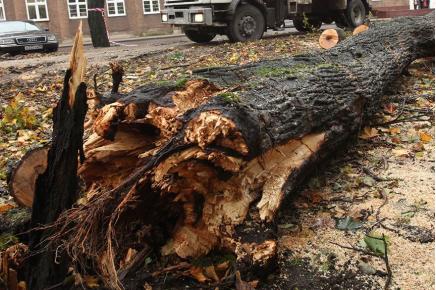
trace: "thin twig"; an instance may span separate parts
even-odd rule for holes
[[[369,168],[365,167],[362,166],[362,171],[366,174],[368,175],[376,181],[379,182],[392,181],[395,179],[389,178],[384,178],[380,177],[370,170]]]
[[[339,244],[335,242],[330,242],[330,243],[345,249],[347,249],[362,253],[366,255],[368,255],[380,258],[380,255],[378,255],[369,251],[352,246],[353,245],[348,246]]]

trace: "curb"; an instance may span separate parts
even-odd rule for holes
[[[162,35],[143,37],[136,37],[120,39],[113,40],[110,42],[117,42],[121,43],[138,41],[145,40],[155,40],[160,39],[175,38],[184,36],[184,34],[173,34],[169,35]],[[60,43],[59,48],[65,48],[72,47],[72,43],[68,43],[66,44],[61,44]],[[84,44],[86,46],[91,46],[93,42],[89,41],[85,41]]]

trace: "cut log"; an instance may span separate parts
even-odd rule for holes
[[[19,205],[26,207],[32,207],[37,177],[41,174],[44,173],[47,167],[47,163],[48,147],[40,147],[42,148],[37,148],[26,153],[13,171],[11,177],[9,184],[9,190],[10,194]]]
[[[344,30],[340,28],[336,28],[334,29],[328,29],[323,31],[319,39],[319,43],[320,47],[325,49],[329,49],[335,46],[346,38],[346,34]]]
[[[365,31],[369,29],[369,26],[364,24],[357,26],[353,31],[353,35],[356,35]]]
[[[26,264],[27,268],[27,284],[30,289],[47,289],[62,282],[66,276],[69,267],[67,256],[59,254],[57,249],[45,247],[43,242],[54,233],[47,226],[55,221],[62,212],[71,207],[78,198],[79,189],[77,171],[79,158],[82,162],[84,158],[83,149],[83,138],[84,122],[87,109],[87,102],[86,85],[84,79],[87,62],[83,52],[83,43],[82,28],[81,23],[73,45],[70,61],[70,67],[65,76],[62,96],[54,111],[53,118],[53,124],[52,142],[48,152],[47,166],[45,171],[37,178],[32,210],[31,224],[33,228],[29,235],[29,245],[30,255]]]
[[[330,50],[276,60],[271,60],[240,66],[206,69],[195,71],[192,79],[182,86],[170,83],[148,85],[121,96],[117,101],[102,108],[93,124],[93,134],[85,143],[86,160],[78,169],[84,183],[86,202],[63,213],[56,222],[56,232],[49,241],[65,251],[80,265],[92,264],[108,288],[123,289],[123,283],[119,278],[128,276],[124,267],[121,274],[119,266],[132,247],[137,253],[146,248],[154,250],[157,255],[170,255],[184,259],[198,258],[215,250],[230,251],[236,254],[240,271],[250,267],[262,269],[273,263],[276,249],[272,227],[268,226],[273,220],[285,197],[312,172],[313,167],[341,145],[352,139],[361,126],[363,118],[375,112],[379,106],[384,92],[414,59],[434,55],[434,14],[423,17],[395,19],[389,22],[377,24],[365,33],[346,40]]]

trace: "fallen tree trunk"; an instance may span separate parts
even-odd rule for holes
[[[377,109],[384,91],[414,59],[434,55],[434,16],[403,18],[376,25],[365,33],[346,40],[331,50],[283,59],[262,62],[236,67],[198,70],[187,83],[162,83],[139,88],[126,95],[119,95],[118,101],[102,108],[93,125],[93,133],[85,143],[86,161],[77,169],[85,184],[86,200],[79,206],[63,213],[57,222],[58,231],[51,238],[52,242],[61,242],[73,260],[83,265],[92,265],[104,279],[107,286],[116,289],[123,288],[121,278],[126,277],[126,269],[136,268],[124,262],[133,248],[138,252],[148,248],[163,255],[173,255],[184,259],[197,258],[219,248],[236,253],[239,265],[265,267],[273,261],[276,247],[272,232],[264,224],[272,221],[286,194],[291,192],[316,163],[356,133],[360,127],[365,111],[369,114]]]

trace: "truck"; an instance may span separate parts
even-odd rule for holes
[[[260,39],[267,29],[282,30],[286,19],[292,20],[295,28],[299,31],[307,31],[322,27],[322,23],[330,24],[334,22],[339,27],[355,27],[363,24],[370,10],[369,0],[165,0],[164,8],[161,12],[161,22],[180,27],[189,39],[198,43],[208,43],[217,35],[227,35],[230,41],[234,42]]]

